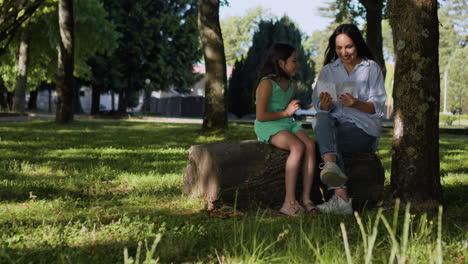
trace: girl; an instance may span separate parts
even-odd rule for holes
[[[271,144],[278,148],[290,151],[285,168],[285,199],[280,212],[289,216],[295,216],[301,211],[305,210],[309,213],[317,213],[317,209],[310,199],[310,194],[313,181],[313,175],[315,167],[315,144],[302,129],[300,124],[295,122],[291,116],[300,108],[299,104],[299,100],[292,100],[297,88],[296,84],[292,79],[296,72],[299,66],[297,62],[297,53],[293,47],[287,44],[278,44],[273,45],[268,51],[265,61],[259,72],[259,77],[260,81],[256,89],[256,109],[255,132],[259,141]],[[296,200],[295,193],[296,181],[301,161],[304,155],[303,178],[302,207]]]

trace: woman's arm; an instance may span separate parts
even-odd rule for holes
[[[364,102],[360,101],[356,98],[354,98],[351,94],[347,93],[346,94],[340,95],[339,99],[341,104],[345,106],[354,108],[358,110],[366,113],[373,114],[375,113],[375,107],[373,102],[372,101]]]
[[[283,118],[292,116],[296,110],[300,108],[299,104],[299,100],[291,100],[286,109],[280,112],[267,112],[267,108],[272,92],[272,86],[270,81],[264,78],[259,84],[256,91],[257,96],[256,113],[256,119],[261,122],[277,120]]]
[[[339,99],[342,104],[346,106],[351,107],[363,112],[379,116],[379,117],[383,115],[383,110],[386,98],[386,96],[382,72],[380,68],[376,62],[370,60],[370,64],[371,63],[367,78],[367,84],[369,87],[369,91],[368,100],[364,102],[359,100],[348,93],[340,96]]]

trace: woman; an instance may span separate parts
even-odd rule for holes
[[[343,172],[344,168],[340,153],[347,152],[367,152],[376,151],[378,139],[381,132],[381,122],[386,96],[382,71],[375,61],[358,28],[353,24],[343,24],[338,26],[329,39],[329,43],[325,55],[324,66],[320,74],[312,96],[312,100],[317,112],[314,129],[321,156],[324,162],[321,166],[322,170],[320,176],[322,181],[334,190],[334,195],[329,201],[317,206],[322,213],[352,214],[351,200],[348,196],[345,184],[347,177]]]

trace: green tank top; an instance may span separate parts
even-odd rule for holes
[[[273,80],[266,77],[263,77],[262,79],[267,79],[271,82],[272,86],[272,91],[267,108],[267,112],[279,112],[283,111],[291,100],[291,96],[292,96],[294,90],[292,81],[290,81],[288,89],[285,91]],[[257,95],[256,98],[255,103],[257,103],[258,97]]]

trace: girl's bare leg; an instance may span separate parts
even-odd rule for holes
[[[313,183],[313,180],[316,163],[316,157],[315,144],[303,130],[299,130],[296,135],[302,142],[305,146],[304,160],[303,169],[303,184],[302,201],[305,202],[310,201],[310,196]]]
[[[285,173],[285,187],[286,191],[285,196],[285,202],[290,202],[296,200],[295,194],[295,190],[297,178],[297,175],[299,171],[300,164],[305,148],[304,144],[302,142],[299,138],[287,131],[281,131],[274,135],[270,139],[270,143],[276,147],[282,149],[290,151],[286,164]]]

